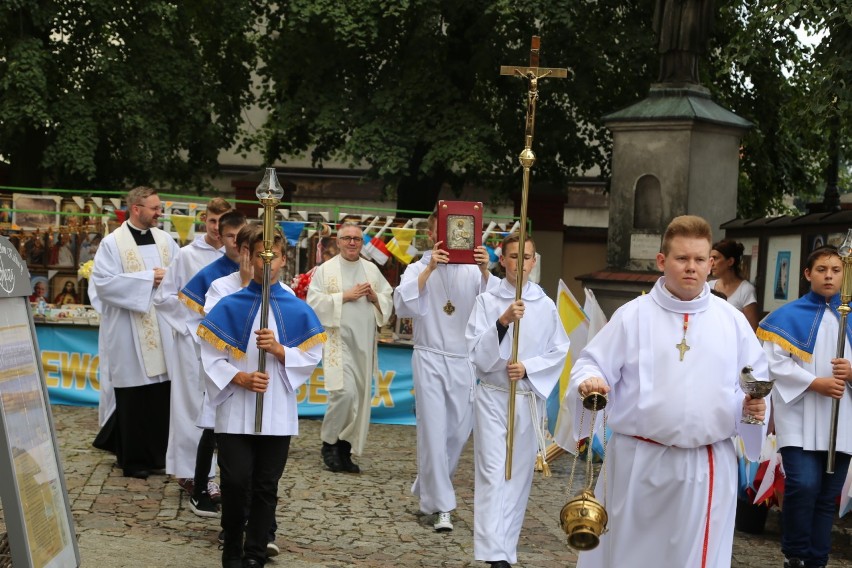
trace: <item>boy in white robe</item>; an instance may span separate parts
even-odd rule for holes
[[[608,510],[609,524],[596,549],[579,553],[579,568],[622,568],[626,566],[656,566],[716,568],[730,567],[738,482],[737,461],[732,437],[740,432],[751,460],[758,457],[766,427],[741,424],[744,413],[763,420],[766,406],[763,399],[752,400],[741,391],[738,378],[743,367],[750,366],[755,377],[764,381],[768,373],[765,356],[744,314],[711,292],[706,282],[712,265],[710,258],[712,233],[705,219],[694,216],[675,217],[666,230],[656,266],[664,273],[652,290],[621,307],[581,353],[573,368],[567,395],[573,397],[578,420],[581,415],[580,398],[592,392],[608,393],[607,418],[612,435],[606,446],[606,478],[599,476],[595,496]]]
[[[472,431],[475,376],[465,346],[465,328],[477,296],[484,291],[496,288],[501,280],[488,273],[488,251],[480,245],[473,254],[478,265],[448,264],[449,252],[440,249],[437,241],[431,251],[426,252],[421,260],[408,266],[394,292],[394,301],[397,317],[414,317],[414,347],[412,358],[416,408],[417,448],[417,475],[411,490],[419,499],[420,510],[427,515],[435,514],[434,530],[449,531],[453,529],[450,512],[456,508],[456,498],[452,480],[462,451]],[[429,230],[433,240],[437,240],[435,232],[436,218],[433,213],[429,218]]]
[[[209,397],[216,409],[215,425],[222,485],[223,568],[251,568],[266,564],[268,536],[274,522],[278,484],[286,464],[291,436],[298,434],[297,389],[308,380],[319,361],[326,336],[319,320],[307,304],[274,284],[285,261],[283,236],[279,232],[274,239],[272,248],[275,256],[270,265],[269,328],[259,329],[264,261],[261,254],[264,250],[263,234],[257,232],[250,243],[254,268],[254,278],[246,288],[221,300],[199,325],[198,334],[202,341],[202,355]],[[264,394],[261,432],[255,433],[256,399],[259,392]],[[256,371],[261,350],[266,351],[266,372]]]
[[[154,303],[159,313],[169,324],[172,331],[171,354],[166,360],[171,386],[169,442],[166,459],[166,473],[176,477],[179,484],[191,498],[193,491],[192,479],[194,474],[196,450],[201,433],[195,424],[199,403],[199,386],[200,354],[196,343],[187,325],[187,310],[178,297],[179,292],[201,269],[221,257],[224,252],[218,227],[219,218],[232,208],[223,198],[216,198],[207,205],[205,224],[207,230],[181,249],[170,265],[166,276],[154,296]],[[205,512],[216,516],[214,508]],[[215,469],[211,466],[210,477],[214,475]]]
[[[94,259],[91,280],[102,308],[100,331],[107,356],[108,374],[114,387],[116,405],[115,434],[117,462],[126,476],[144,479],[151,473],[164,469],[168,438],[170,384],[165,361],[164,346],[172,338],[169,326],[152,304],[154,293],[167,273],[166,267],[180,250],[173,238],[156,226],[163,210],[156,190],[148,187],[136,187],[128,193],[127,200],[129,219],[104,239]]]
[[[478,297],[466,328],[466,342],[479,382],[476,392],[474,418],[475,476],[474,511],[474,556],[496,568],[508,567],[517,560],[517,545],[531,488],[537,452],[544,454],[544,413],[545,401],[558,381],[570,345],[553,302],[537,284],[526,281],[535,263],[535,245],[531,239],[526,240],[523,261],[519,260],[518,235],[512,234],[504,240],[500,262],[506,271],[506,277],[496,290],[485,292]],[[505,480],[507,416],[510,381],[517,381],[514,425],[514,445],[511,479]],[[521,320],[517,363],[511,363],[513,337]],[[521,300],[515,300],[517,271],[522,265],[523,283]]]
[[[758,337],[763,339],[771,377],[776,380],[772,394],[777,441],[785,473],[781,545],[785,558],[785,568],[822,567],[828,564],[832,529],[836,513],[835,502],[844,485],[852,452],[852,397],[849,392],[852,370],[848,358],[837,358],[837,347],[840,328],[838,309],[843,275],[843,264],[835,247],[825,246],[814,250],[807,259],[804,274],[812,287],[808,293],[774,311],[759,324]],[[832,399],[838,399],[838,426],[836,439],[834,473],[826,473]],[[848,318],[844,354],[851,353],[852,322]]]

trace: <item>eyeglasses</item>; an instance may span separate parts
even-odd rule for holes
[[[353,243],[357,244],[362,242],[363,238],[362,237],[352,236],[341,236],[343,237],[338,237],[338,240],[343,242],[346,243]]]
[[[136,204],[136,206],[147,209],[149,209],[156,212],[163,212],[163,208],[162,205],[154,206],[148,206],[140,204]]]

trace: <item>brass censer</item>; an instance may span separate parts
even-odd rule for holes
[[[569,546],[579,551],[587,551],[596,548],[600,541],[600,537],[607,529],[608,516],[605,508],[606,492],[605,454],[606,450],[606,412],[603,418],[603,442],[604,454],[600,474],[604,476],[604,505],[595,498],[593,487],[593,444],[597,412],[605,408],[607,401],[606,395],[594,392],[583,398],[583,410],[580,417],[579,432],[583,432],[583,423],[586,411],[591,411],[591,416],[586,458],[586,473],[587,485],[564,505],[560,513],[560,524],[567,537]],[[577,463],[580,456],[580,440],[574,457],[569,482],[569,492],[574,493],[574,476]]]

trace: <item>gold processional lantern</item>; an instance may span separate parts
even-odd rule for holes
[[[260,254],[263,261],[263,270],[260,321],[259,325],[260,329],[268,328],[268,317],[270,298],[271,263],[275,256],[272,248],[274,240],[275,216],[275,209],[285,193],[279,182],[274,168],[266,168],[264,176],[256,190],[256,196],[264,209],[263,226],[263,238],[264,250]],[[255,433],[261,433],[264,397],[263,393],[256,393],[255,424]],[[258,372],[266,372],[266,351],[260,350],[258,356]]]
[[[588,551],[597,547],[601,536],[606,530],[608,516],[605,508],[606,498],[606,464],[605,460],[606,448],[606,412],[603,416],[603,427],[604,435],[603,442],[604,454],[600,474],[604,479],[604,505],[595,498],[593,488],[594,484],[593,467],[593,443],[597,413],[605,408],[607,401],[606,395],[594,392],[583,398],[583,410],[580,417],[577,450],[574,456],[569,481],[569,493],[574,494],[574,478],[577,462],[580,456],[580,442],[586,410],[591,413],[586,459],[586,486],[564,505],[560,513],[560,524],[567,537],[569,546],[579,551]]]
[[[840,303],[837,309],[839,316],[839,327],[836,351],[836,358],[845,358],[845,352],[847,321],[851,309],[852,297],[852,229],[848,229],[845,239],[838,250],[843,266],[843,277],[841,282]],[[831,406],[828,451],[826,463],[826,473],[831,474],[835,473],[836,446],[839,416],[839,399],[831,398]]]

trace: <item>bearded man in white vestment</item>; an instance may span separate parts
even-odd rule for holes
[[[172,335],[170,354],[166,359],[171,388],[169,441],[166,459],[166,473],[176,477],[180,485],[192,497],[192,485],[189,481],[194,477],[197,448],[202,431],[194,425],[200,406],[203,385],[200,376],[200,351],[190,327],[197,327],[198,321],[179,299],[179,292],[200,270],[222,256],[224,252],[218,226],[220,217],[231,209],[230,204],[222,198],[215,198],[208,203],[205,215],[206,233],[197,236],[191,243],[181,248],[154,296],[154,303],[158,312],[169,324]],[[210,472],[211,477],[215,472],[214,466]],[[188,326],[187,317],[192,321]]]
[[[606,449],[606,477],[598,477],[596,496],[609,512],[608,532],[601,536],[599,547],[579,554],[579,568],[623,568],[627,566],[647,566],[719,568],[730,567],[738,482],[737,460],[732,437],[741,433],[750,460],[758,459],[766,426],[741,424],[743,414],[762,420],[767,412],[764,399],[753,400],[742,392],[739,383],[740,370],[749,365],[758,381],[768,377],[766,357],[744,314],[724,300],[712,295],[706,281],[713,263],[710,258],[712,233],[707,221],[697,216],[675,217],[666,230],[656,262],[663,274],[650,293],[637,298],[621,307],[581,353],[573,368],[567,396],[573,396],[578,420],[582,413],[580,398],[594,392],[608,394],[607,424],[613,432]]]
[[[544,428],[545,402],[558,381],[569,347],[569,340],[560,321],[554,303],[538,285],[526,280],[535,264],[535,245],[531,238],[526,241],[523,260],[519,259],[518,235],[512,234],[503,240],[501,264],[506,269],[506,277],[499,286],[478,296],[466,328],[466,341],[479,383],[476,391],[474,417],[475,481],[474,504],[474,556],[496,568],[508,567],[517,560],[517,545],[530,493],[537,453],[545,454]],[[505,480],[507,417],[510,381],[517,384],[514,423],[514,445],[511,479]],[[511,362],[515,324],[522,319],[516,363]],[[517,269],[523,269],[522,299],[515,301]]]
[[[321,453],[325,465],[333,472],[360,473],[360,467],[352,461],[351,455],[361,455],[366,441],[370,418],[373,378],[378,372],[376,334],[377,328],[386,324],[392,310],[392,288],[374,264],[359,257],[364,242],[362,230],[356,223],[346,222],[340,226],[337,237],[340,253],[320,266],[313,275],[307,294],[307,302],[313,308],[328,334],[328,341],[324,344],[322,364],[325,388],[330,395],[321,430],[322,448]]]
[[[499,285],[500,280],[488,272],[488,251],[482,246],[475,248],[474,257],[477,265],[449,264],[449,252],[441,249],[435,233],[436,218],[434,212],[429,219],[430,234],[435,244],[419,261],[408,266],[394,292],[394,301],[397,317],[412,317],[414,321],[414,347],[412,358],[416,408],[417,448],[417,476],[411,492],[419,498],[420,511],[429,515],[436,514],[434,525],[435,531],[449,531],[453,529],[450,512],[456,508],[456,497],[452,481],[462,451],[471,433],[473,422],[473,404],[476,378],[467,353],[464,334],[466,325],[478,295]]]
[[[171,236],[156,227],[162,212],[161,201],[155,189],[139,186],[127,194],[129,219],[104,239],[95,256],[91,280],[103,308],[99,333],[103,335],[108,354],[109,376],[115,388],[116,410],[116,452],[118,465],[123,468],[125,476],[145,479],[150,473],[164,469],[168,438],[170,385],[165,362],[164,343],[171,340],[171,330],[153,306],[153,295],[166,274],[166,268],[180,249]]]

